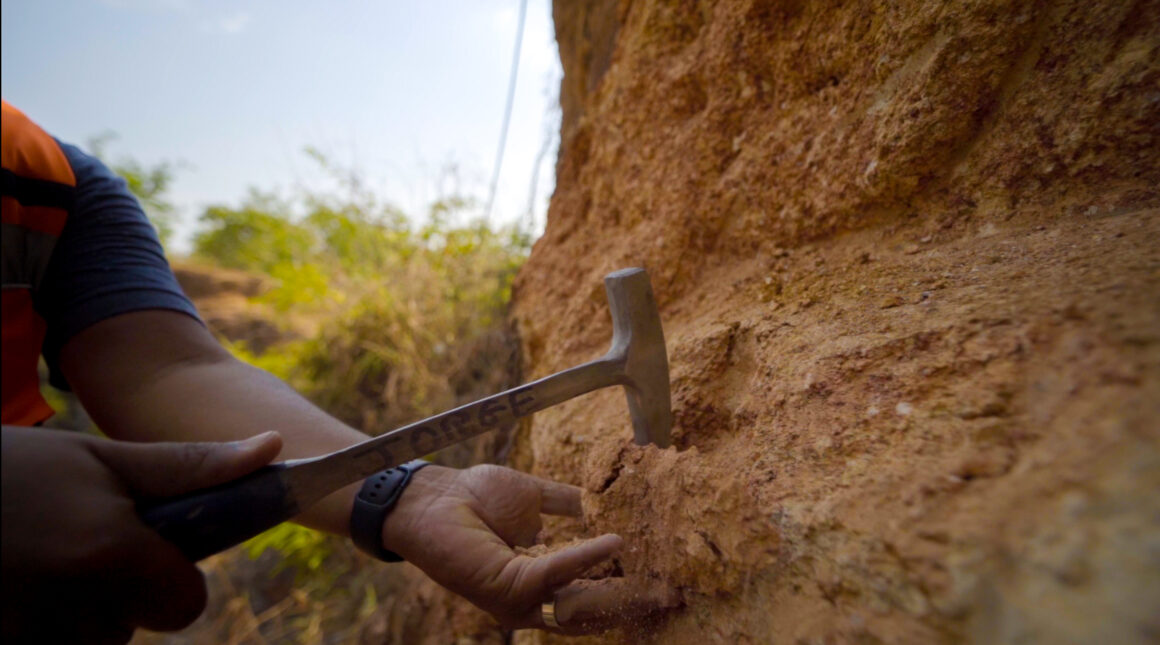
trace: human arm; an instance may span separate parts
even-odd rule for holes
[[[178,312],[152,310],[129,313],[104,320],[75,335],[60,351],[60,368],[95,422],[112,438],[133,441],[233,441],[267,430],[277,430],[284,440],[279,460],[323,455],[369,438],[327,415],[272,375],[234,359],[199,322]],[[302,524],[345,536],[357,484],[337,491],[302,515]]]
[[[367,437],[322,412],[276,379],[233,358],[210,335],[175,282],[151,228],[124,185],[97,162],[65,145],[78,177],[77,209],[59,241],[36,304],[49,325],[45,351],[55,385],[70,384],[104,432],[112,437],[136,441],[229,440],[276,428],[284,438],[281,459],[325,454],[363,440]],[[528,544],[539,530],[539,512],[555,512],[540,503],[543,481],[505,469],[450,470],[432,466],[419,472],[384,525],[385,547],[403,554],[436,579],[511,623],[525,625],[534,599],[542,599],[579,573],[579,566],[608,558],[620,541],[611,536],[537,559],[517,555],[511,547]],[[339,534],[346,533],[355,486],[335,493],[302,515],[301,522]],[[454,558],[431,557],[431,553],[448,545],[475,545],[483,525],[495,549],[458,548]],[[566,488],[574,501],[567,514],[579,513],[579,490]],[[512,500],[516,500],[517,514],[507,514]],[[491,491],[485,500],[477,497],[482,489]],[[595,601],[608,595],[588,594]]]
[[[115,438],[137,441],[234,440],[265,430],[277,430],[284,441],[279,459],[313,456],[337,450],[368,438],[319,410],[276,378],[233,359],[194,319],[176,312],[144,311],[105,320],[78,334],[61,351],[61,367],[97,423]],[[492,465],[460,470],[431,466],[417,472],[411,484],[384,524],[385,547],[400,554],[440,583],[482,607],[508,627],[539,627],[539,604],[567,587],[590,567],[610,557],[622,545],[619,536],[607,535],[538,557],[518,554],[513,548],[533,545],[540,531],[542,514],[580,516],[580,490]],[[626,588],[621,582],[611,581],[581,590],[571,589],[564,612],[573,619],[568,629],[578,631],[601,630],[676,601],[669,590],[650,592]],[[301,522],[338,534],[345,534],[357,485],[338,491],[304,513]]]

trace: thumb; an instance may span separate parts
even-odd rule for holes
[[[134,498],[167,497],[231,481],[249,473],[272,461],[281,450],[282,442],[280,435],[275,432],[267,432],[242,441],[185,443],[177,442],[142,443],[115,441],[95,441],[90,444],[93,454],[116,474]]]

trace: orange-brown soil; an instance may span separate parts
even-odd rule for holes
[[[816,637],[893,642],[1008,641],[1025,634],[1041,642],[1133,642],[1155,629],[1160,596],[1154,549],[1160,544],[1160,459],[1157,455],[1160,409],[1160,252],[1160,210],[1137,211],[1071,218],[1016,217],[997,227],[871,229],[793,251],[783,257],[708,270],[702,286],[665,311],[674,381],[675,448],[635,447],[619,392],[599,393],[539,415],[528,439],[535,472],[583,484],[591,530],[620,532],[630,545],[618,562],[626,575],[667,581],[683,590],[687,604],[656,637],[657,642],[793,642]],[[609,326],[602,321],[592,335],[594,354]]]
[[[517,281],[515,314],[530,379],[602,354],[611,332],[600,277],[617,267],[648,267],[661,307],[670,354],[676,445],[668,450],[633,445],[622,394],[603,391],[538,414],[517,439],[513,465],[585,487],[586,525],[550,524],[549,539],[567,540],[583,531],[621,533],[628,542],[617,563],[627,577],[675,585],[686,600],[645,638],[657,643],[956,642],[1152,642],[1160,632],[1160,324],[1160,6],[1155,2],[634,2],[556,2],[555,14],[564,67],[562,148],[547,229]],[[521,631],[516,643],[557,642],[556,636]],[[636,632],[590,637],[589,642],[640,641]]]

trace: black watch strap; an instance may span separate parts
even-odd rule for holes
[[[382,530],[385,519],[403,493],[414,472],[431,463],[423,460],[415,460],[405,464],[377,473],[367,478],[355,499],[350,518],[350,532],[353,543],[363,552],[386,562],[401,562],[403,558],[383,547]]]

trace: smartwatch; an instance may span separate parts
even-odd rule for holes
[[[396,504],[409,483],[413,473],[430,464],[430,462],[418,459],[399,466],[382,471],[367,478],[355,499],[350,518],[350,534],[353,542],[361,551],[386,562],[402,562],[403,558],[383,546],[382,531],[386,517]]]

